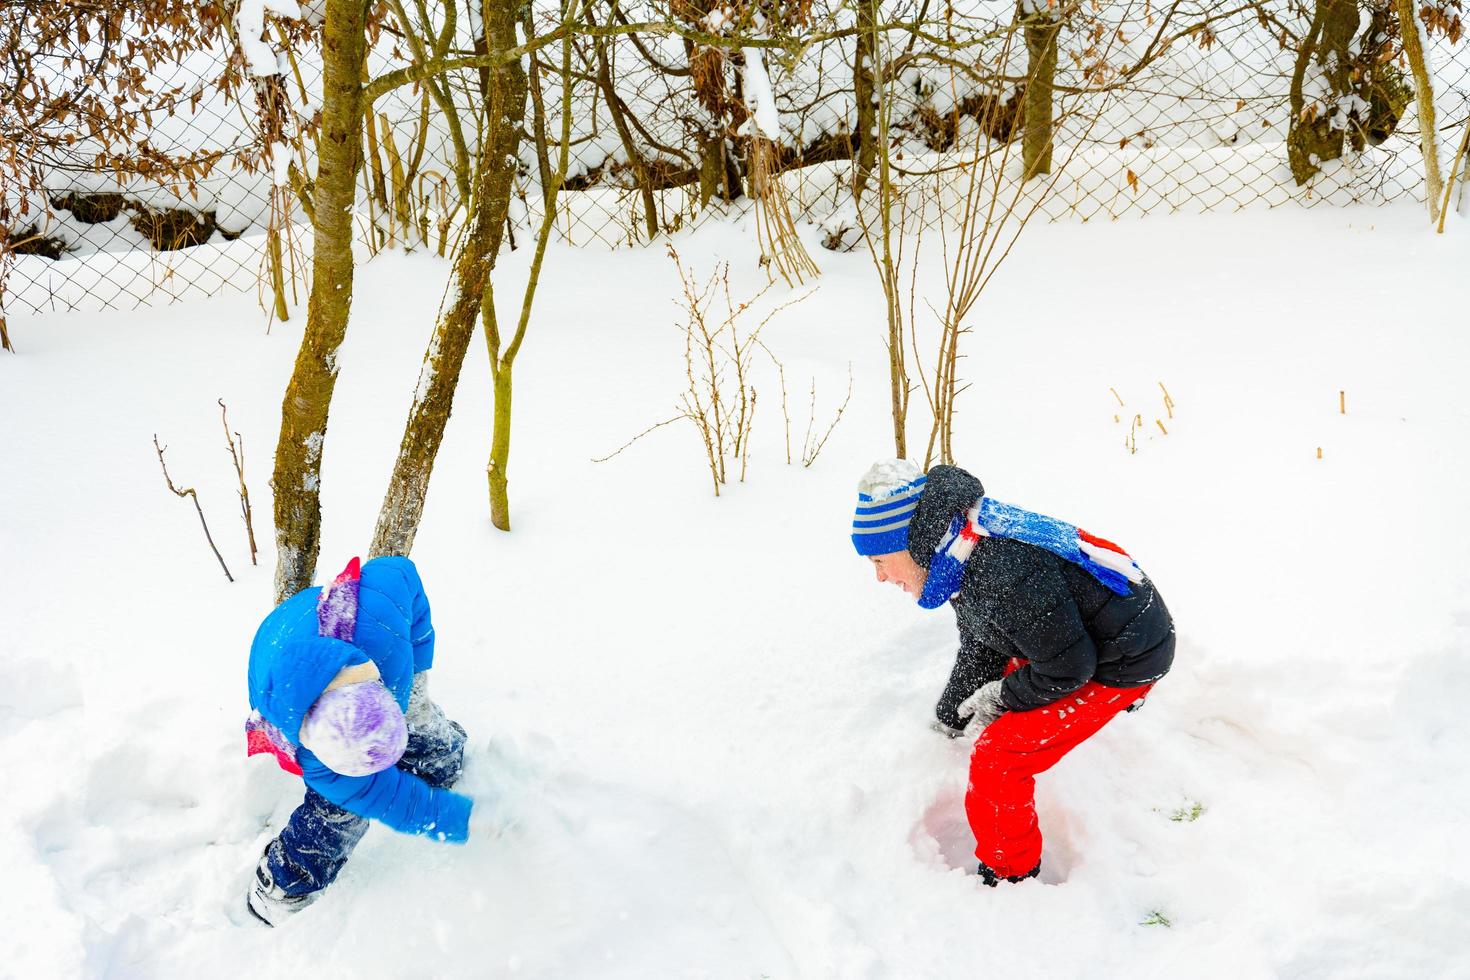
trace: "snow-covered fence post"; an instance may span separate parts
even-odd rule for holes
[[[337,353],[348,325],[354,280],[352,215],[361,150],[362,75],[366,51],[366,4],[361,0],[327,0],[323,45],[324,68],[322,118],[315,188],[313,270],[306,327],[282,406],[282,420],[272,481],[277,555],[275,578],[276,601],[282,601],[311,584],[320,547],[321,517],[319,490],[322,454],[337,371]]]

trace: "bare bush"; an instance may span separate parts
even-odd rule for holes
[[[753,362],[757,351],[766,351],[780,372],[783,415],[786,421],[787,462],[791,463],[790,424],[783,367],[760,338],[763,330],[776,316],[811,296],[810,291],[772,308],[758,323],[746,327],[747,315],[773,287],[769,282],[750,298],[737,302],[731,292],[728,263],[721,264],[703,281],[689,269],[671,244],[666,251],[677,267],[682,293],[675,301],[681,311],[686,386],[679,397],[677,415],[650,426],[614,452],[593,462],[607,461],[652,432],[680,420],[688,421],[698,434],[715,496],[733,479],[744,482],[748,469],[752,431],[759,395],[753,380]],[[837,420],[818,438],[813,440],[810,423],[802,457],[805,466],[816,458]],[[815,385],[813,381],[813,420],[815,416]]]

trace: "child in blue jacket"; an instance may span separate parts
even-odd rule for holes
[[[280,604],[261,624],[251,647],[248,675],[250,703],[255,712],[247,726],[249,751],[272,751],[286,770],[300,774],[306,785],[305,798],[280,834],[265,847],[247,896],[248,911],[267,925],[276,925],[313,902],[335,878],[373,819],[398,830],[458,844],[467,840],[472,800],[448,789],[461,774],[466,736],[463,727],[447,718],[426,693],[426,674],[433,664],[434,634],[427,597],[414,564],[405,557],[382,557],[359,567],[356,558],[329,588],[308,588]]]

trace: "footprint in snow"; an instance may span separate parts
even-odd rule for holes
[[[927,808],[910,835],[910,841],[918,858],[925,862],[974,874],[978,862],[974,852],[976,843],[965,813],[963,789],[947,786]],[[1060,808],[1052,808],[1053,814],[1042,813],[1041,821],[1045,842],[1040,879],[1045,884],[1059,884],[1065,882],[1077,856],[1066,812]]]

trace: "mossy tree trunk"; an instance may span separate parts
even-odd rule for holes
[[[1359,24],[1357,0],[1317,0],[1312,22],[1297,54],[1290,86],[1290,117],[1287,140],[1288,162],[1297,185],[1305,185],[1320,169],[1320,164],[1342,157],[1347,129],[1346,121],[1338,118],[1340,97],[1353,90],[1354,59],[1350,49]],[[1304,94],[1309,70],[1319,74],[1326,89],[1328,104],[1308,100]]]
[[[1023,103],[1023,172],[1027,180],[1036,175],[1050,173],[1053,147],[1053,110],[1054,84],[1058,55],[1058,44],[1061,25],[1054,9],[1033,0],[1021,0],[1019,10],[1028,56],[1027,79]]]
[[[468,229],[454,264],[452,285],[427,349],[400,448],[375,528],[370,554],[409,554],[423,511],[430,477],[452,408],[454,394],[502,240],[517,167],[516,162],[527,94],[527,78],[518,58],[489,70],[485,77],[488,100],[488,133],[478,160],[475,202]],[[519,44],[514,27],[521,11],[515,0],[490,0],[484,5],[486,50],[506,50]]]
[[[508,490],[508,468],[511,439],[513,380],[513,361],[499,365],[492,373],[494,405],[493,409],[491,454],[487,466],[488,495],[492,526],[503,531],[511,530]]]
[[[1414,0],[1396,0],[1404,49],[1414,80],[1414,89],[1424,165],[1426,197],[1431,223],[1437,221],[1443,187],[1443,179],[1440,165],[1434,94],[1421,25]]]
[[[323,102],[315,187],[313,277],[304,335],[283,401],[281,426],[272,481],[277,555],[275,590],[278,602],[310,585],[319,551],[321,523],[319,491],[322,454],[337,371],[336,355],[347,328],[353,291],[352,214],[358,169],[361,164],[361,80],[366,49],[365,28],[367,6],[364,0],[328,0],[322,42],[324,63]]]
[[[488,283],[482,310],[487,348],[492,375],[494,400],[491,451],[487,466],[488,493],[492,525],[505,532],[511,529],[508,489],[508,467],[511,444],[514,364],[527,332],[547,247],[555,225],[557,201],[568,170],[571,139],[572,95],[574,80],[572,68],[572,37],[569,31],[562,40],[560,131],[557,166],[546,194],[546,205],[538,231],[535,249],[524,290],[516,329],[503,349],[492,283]],[[536,137],[538,146],[546,146],[547,136],[539,128]],[[537,112],[538,119],[544,119],[544,112]]]

